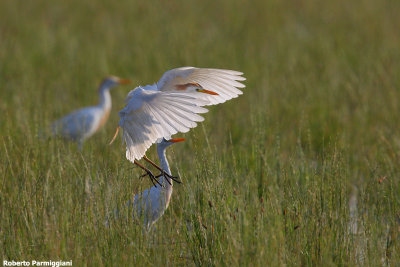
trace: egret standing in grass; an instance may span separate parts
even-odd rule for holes
[[[173,189],[173,181],[164,176],[161,176],[158,181],[162,186],[155,185],[150,188],[145,190],[142,192],[135,195],[132,206],[133,212],[133,217],[142,219],[145,228],[150,229],[153,224],[162,216],[164,212],[168,207],[171,197]],[[163,139],[160,143],[157,144],[157,151],[160,163],[160,167],[168,174],[171,175],[169,164],[166,155],[166,148],[173,144],[178,142],[185,141],[185,139],[181,138],[167,140]],[[128,208],[131,204],[131,202],[128,202]]]
[[[149,230],[154,223],[160,218],[168,207],[171,197],[173,189],[173,181],[164,176],[160,176],[158,182],[161,186],[154,185],[151,187],[135,195],[133,201],[129,200],[126,205],[127,210],[132,213],[134,219],[141,220],[145,229]],[[186,140],[182,138],[177,138],[168,140],[164,139],[157,143],[157,150],[160,166],[167,173],[171,176],[171,172],[166,155],[166,149],[173,144]],[[118,218],[120,215],[120,210],[114,210],[114,218]],[[106,225],[108,226],[110,222],[110,218],[106,218]]]
[[[82,148],[83,142],[101,128],[106,122],[110,113],[112,104],[110,92],[110,89],[118,85],[131,83],[129,80],[119,78],[111,75],[103,80],[99,87],[99,92],[100,100],[98,105],[84,108],[75,111],[56,121],[52,125],[52,134],[55,136],[59,136],[69,140],[77,142],[80,149]]]
[[[229,70],[186,67],[173,69],[166,72],[157,83],[142,87],[140,86],[129,92],[126,100],[127,104],[119,113],[120,117],[119,127],[123,127],[123,134],[126,145],[126,155],[127,159],[145,170],[152,180],[158,182],[150,171],[138,162],[139,159],[143,158],[161,171],[161,175],[171,179],[176,178],[167,173],[145,156],[146,150],[155,142],[162,137],[168,139],[174,134],[178,132],[186,132],[197,126],[196,122],[202,121],[205,119],[197,114],[209,111],[201,106],[219,104],[236,97],[243,92],[236,88],[246,87],[241,83],[237,81],[245,80],[241,72]],[[114,140],[118,131],[117,131],[113,139]]]

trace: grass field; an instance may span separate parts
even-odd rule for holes
[[[0,260],[72,260],[74,266],[147,266],[151,265],[294,266],[400,266],[400,2],[395,0],[323,1],[304,0],[232,1],[93,1],[0,0]],[[175,186],[170,206],[151,233],[143,236],[141,226],[121,220],[107,229],[103,223],[108,214],[151,183],[138,178],[142,173],[125,159],[125,148],[120,139],[111,146],[107,145],[118,122],[118,112],[124,105],[124,97],[132,87],[122,86],[112,90],[113,110],[106,127],[85,143],[82,153],[72,144],[57,140],[40,141],[37,134],[52,121],[74,109],[98,103],[97,86],[104,76],[112,74],[133,80],[135,85],[154,83],[168,69],[186,65],[241,70],[247,79],[243,96],[210,109],[205,121],[189,133],[178,135],[189,140],[170,149],[168,154],[172,171],[181,176],[184,184]],[[147,156],[156,158],[155,148]]]

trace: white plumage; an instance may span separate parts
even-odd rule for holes
[[[181,93],[152,91],[145,90],[139,87],[132,91],[128,97],[126,107],[120,111],[120,125],[124,130],[124,138],[127,146],[126,157],[133,162],[137,159],[141,159],[149,147],[160,138],[168,137],[178,132],[186,132],[191,128],[195,127],[197,122],[205,120],[197,113],[206,113],[208,110],[199,106],[204,105],[203,100]]]
[[[183,67],[170,70],[165,73],[158,82],[154,84],[136,88],[129,93],[126,100],[127,104],[125,108],[119,112],[120,120],[119,126],[123,128],[124,139],[127,147],[126,155],[127,159],[133,162],[143,157],[147,149],[160,138],[170,138],[170,136],[178,132],[187,132],[189,129],[197,126],[196,122],[200,122],[204,118],[197,114],[208,112],[203,106],[217,104],[236,97],[243,92],[236,88],[246,87],[241,83],[237,81],[245,80],[241,72],[229,70],[196,68],[192,67]]]
[[[158,183],[163,186],[159,186],[155,185],[133,196],[133,199],[128,201],[122,210],[115,209],[113,215],[110,217],[107,216],[105,224],[109,226],[114,219],[119,219],[124,214],[131,214],[134,219],[144,223],[142,224],[146,230],[150,230],[151,226],[162,216],[169,205],[173,189],[173,181],[167,177],[162,176],[158,179]],[[161,167],[162,167],[169,176],[171,173],[166,155],[166,149],[171,145],[178,142],[184,141],[186,140],[182,138],[167,140],[164,139],[157,144],[157,151]]]
[[[237,81],[242,81],[247,80],[241,76],[243,73],[238,71],[219,69],[187,67],[182,67],[180,68],[173,69],[164,73],[160,80],[155,85],[159,91],[182,91],[182,85],[193,84],[197,84],[206,89],[216,93],[219,95],[200,95],[198,96],[208,100],[207,105],[215,105],[237,97],[243,93],[242,91],[236,88],[244,88],[245,85]]]
[[[120,84],[126,84],[130,82],[129,80],[121,79],[115,76],[111,76],[103,80],[99,87],[100,100],[98,105],[84,108],[75,111],[56,121],[52,125],[52,134],[55,136],[60,136],[66,139],[77,142],[80,148],[82,147],[84,141],[91,136],[105,124],[109,116],[112,104],[109,90],[114,87]]]
[[[168,207],[171,197],[173,189],[173,181],[168,179],[162,175],[159,179],[159,183],[163,186],[152,186],[151,188],[147,189],[142,192],[135,195],[132,206],[133,214],[133,218],[140,218],[143,222],[145,228],[149,229],[164,213],[164,212]],[[160,162],[160,166],[167,174],[171,175],[171,173],[168,162],[166,156],[166,148],[171,145],[177,142],[183,141],[186,139],[172,139],[168,141],[164,139],[164,140],[157,144],[157,151]],[[128,202],[128,208],[131,204],[131,202]]]

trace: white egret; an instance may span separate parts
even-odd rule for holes
[[[126,79],[121,79],[111,75],[103,80],[99,87],[99,92],[100,100],[98,105],[84,108],[75,111],[56,121],[52,125],[52,134],[55,136],[60,136],[66,139],[77,142],[81,150],[83,142],[101,128],[106,122],[110,113],[112,104],[111,97],[109,90],[117,85],[130,83],[130,81]]]
[[[162,137],[168,139],[174,134],[178,132],[186,132],[198,125],[195,123],[205,119],[197,114],[207,112],[202,106],[218,104],[236,97],[243,92],[236,88],[246,87],[241,83],[237,81],[245,80],[241,72],[231,70],[185,67],[169,70],[165,73],[158,82],[151,85],[136,88],[129,93],[126,100],[127,104],[119,113],[120,118],[119,127],[123,127],[123,134],[126,145],[126,155],[127,159],[144,169],[151,179],[157,181],[151,172],[136,161],[143,157],[161,172],[161,174],[168,178],[176,178],[167,173],[161,168],[147,158],[145,155],[146,150],[155,142]],[[118,132],[118,129],[113,139],[114,140]]]
[[[215,105],[237,97],[243,93],[242,91],[236,88],[244,88],[245,85],[237,81],[243,81],[247,78],[242,77],[243,73],[237,71],[221,69],[187,67],[186,67],[179,68],[173,69],[164,73],[160,80],[152,85],[145,86],[145,89],[152,90],[181,92],[192,92],[201,91],[205,88],[217,94],[210,94],[206,95],[196,94],[197,97],[208,100],[207,105]]]
[[[133,217],[138,218],[144,219],[143,220],[144,227],[148,229],[162,216],[164,212],[168,207],[171,197],[173,189],[173,182],[169,180],[165,177],[161,176],[158,181],[162,186],[157,186],[155,185],[148,189],[147,189],[142,192],[135,195],[133,202],[128,202],[128,209],[132,203]],[[157,151],[160,163],[160,167],[168,174],[171,175],[169,164],[166,157],[166,148],[173,144],[178,142],[185,141],[185,139],[181,138],[167,140],[163,139],[161,142],[157,144]]]

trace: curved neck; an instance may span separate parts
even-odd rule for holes
[[[171,175],[171,170],[170,172],[169,164],[166,157],[166,147],[162,147],[158,145],[157,146],[157,151],[160,163],[160,167],[166,172]],[[169,182],[171,182],[171,186],[166,180],[165,182],[165,178],[162,176],[159,181],[162,184],[167,188],[172,187],[172,180]]]
[[[99,106],[104,109],[110,109],[112,104],[111,100],[111,96],[108,88],[102,88],[102,86],[99,90],[100,99]]]

